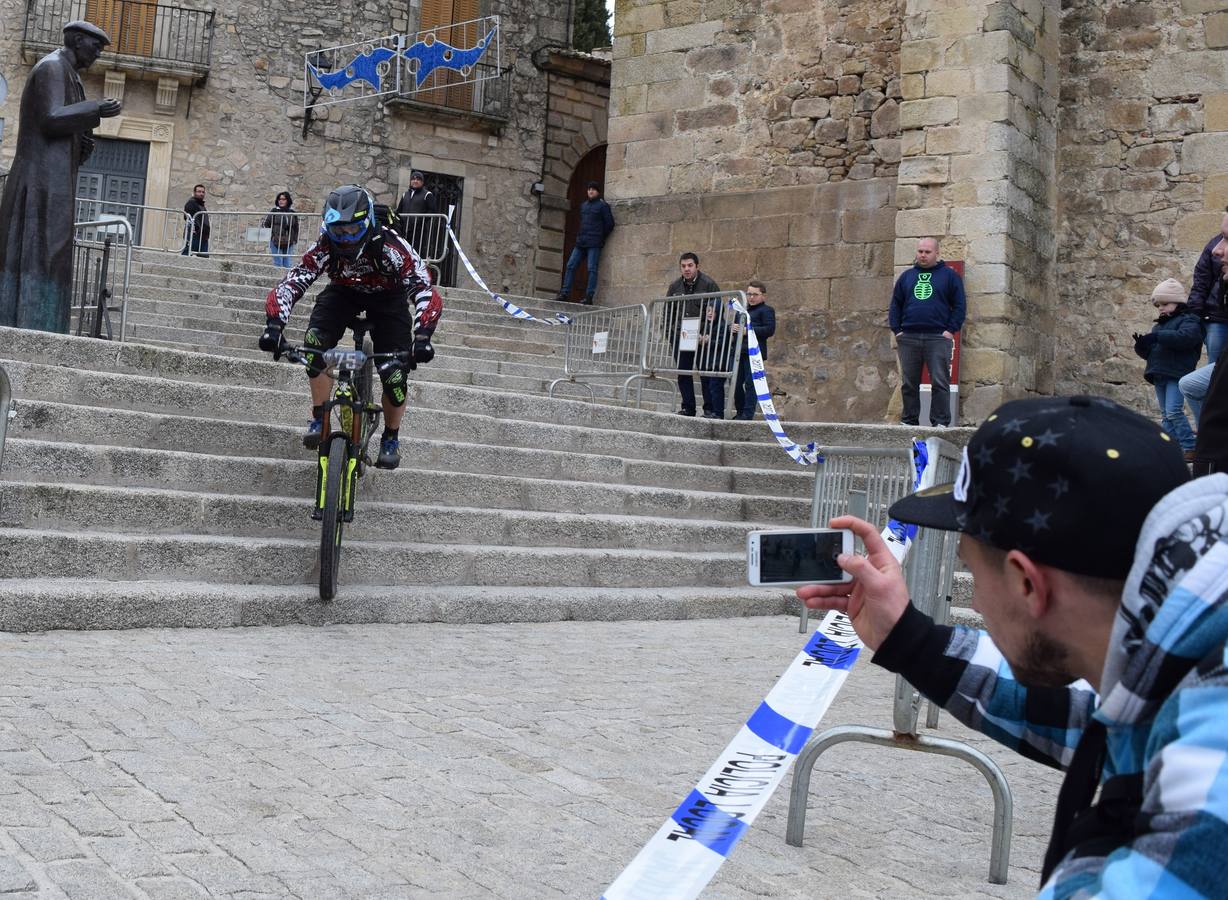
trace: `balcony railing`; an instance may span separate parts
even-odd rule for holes
[[[112,42],[102,55],[102,64],[119,69],[151,70],[200,79],[207,76],[210,65],[214,20],[214,10],[187,8],[137,0],[28,0],[23,46],[36,51],[50,50],[62,45],[62,28],[68,21],[85,20],[96,24],[108,33]]]

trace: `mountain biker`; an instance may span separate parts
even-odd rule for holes
[[[374,199],[365,188],[348,183],[330,193],[325,204],[319,239],[266,297],[267,323],[258,345],[278,358],[285,345],[282,332],[292,309],[318,277],[326,271],[331,282],[316,298],[305,335],[304,348],[315,362],[322,353],[336,346],[358,314],[366,312],[375,353],[411,352],[407,365],[397,361],[380,369],[385,425],[376,466],[393,470],[400,464],[399,428],[407,395],[407,372],[435,356],[431,341],[443,304],[421,259],[399,233],[381,222]],[[313,417],[303,437],[304,447],[317,449],[322,435],[323,405],[329,396],[329,383],[313,365],[308,367]]]

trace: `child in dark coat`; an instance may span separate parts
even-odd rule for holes
[[[1196,438],[1184,411],[1184,398],[1178,386],[1179,379],[1194,370],[1199,360],[1203,336],[1200,318],[1186,307],[1186,291],[1177,280],[1169,278],[1159,284],[1152,293],[1151,302],[1161,312],[1149,334],[1133,334],[1136,354],[1147,361],[1144,378],[1154,386],[1165,432],[1181,446],[1188,459],[1192,457]]]

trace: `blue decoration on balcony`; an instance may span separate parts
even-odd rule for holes
[[[377,47],[359,54],[344,68],[334,72],[322,72],[316,67],[308,63],[308,67],[314,77],[321,86],[331,91],[339,90],[357,81],[365,81],[378,93],[383,91],[381,83],[380,65],[396,56],[396,50],[385,47]]]
[[[491,46],[497,27],[495,25],[473,48],[463,49],[455,48],[444,42],[436,39],[429,42],[425,40],[418,41],[401,53],[407,61],[416,61],[418,65],[415,74],[416,82],[414,87],[419,89],[432,72],[439,68],[455,70],[467,76],[474,65],[478,62]]]

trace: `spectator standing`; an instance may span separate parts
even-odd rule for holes
[[[437,259],[436,253],[442,233],[442,227],[436,220],[424,220],[420,218],[403,218],[399,225],[399,230],[419,255],[426,259]],[[416,217],[438,213],[437,197],[426,188],[424,174],[415,169],[411,174],[409,187],[400,200],[396,209],[398,217]]]
[[[893,503],[888,516],[923,528],[959,532],[959,556],[973,576],[973,605],[983,616],[987,631],[937,624],[912,606],[901,570],[874,526],[852,517],[834,519],[831,527],[851,527],[864,542],[866,556],[841,556],[837,562],[854,577],[851,584],[806,586],[797,593],[809,607],[846,611],[877,664],[898,674],[961,721],[1030,759],[1065,770],[1042,872],[1040,897],[1224,897],[1224,876],[1215,861],[1228,853],[1228,783],[1223,771],[1228,752],[1228,590],[1228,477],[1217,475],[1191,482],[1178,449],[1147,419],[1099,397],[1021,399],[1002,405],[971,437],[956,480]]]
[[[922,366],[928,367],[932,388],[929,423],[937,427],[948,427],[951,422],[950,397],[950,370],[955,334],[962,329],[965,317],[966,303],[962,278],[939,258],[939,241],[928,236],[917,241],[915,264],[899,276],[895,284],[889,310],[889,326],[896,339],[901,372],[902,424],[919,425]]]
[[[1194,427],[1197,432],[1200,425],[1203,404],[1210,388],[1215,366],[1213,362],[1196,369],[1178,380],[1178,385],[1181,392],[1194,417]]]
[[[694,369],[695,351],[681,348],[680,339],[684,319],[699,319],[702,309],[701,300],[697,297],[673,307],[666,325],[680,370],[677,380],[681,403],[678,415],[696,416],[694,380],[689,372]],[[720,291],[719,285],[699,269],[699,256],[693,252],[688,251],[681,254],[679,261],[680,275],[667,289],[667,297],[686,296],[715,293]]]
[[[720,299],[703,300],[704,311],[701,321],[699,341],[699,369],[711,371],[729,371],[732,367],[735,335],[730,326],[723,303]],[[718,376],[700,376],[703,404],[703,418],[723,419],[725,406],[725,378]]]
[[[1196,477],[1217,472],[1228,472],[1228,366],[1217,366],[1213,373],[1205,398],[1199,421],[1192,471]]]
[[[211,228],[206,207],[206,190],[204,184],[195,184],[192,196],[184,205],[184,212],[187,223],[185,230],[185,245],[181,254],[186,256],[190,253],[208,258],[210,232]]]
[[[1134,334],[1136,354],[1147,361],[1144,378],[1154,386],[1165,432],[1180,445],[1187,458],[1193,460],[1195,437],[1184,411],[1185,399],[1179,387],[1179,380],[1194,370],[1201,352],[1202,330],[1198,316],[1186,303],[1186,293],[1178,281],[1169,277],[1152,291],[1151,302],[1160,313],[1149,334]]]
[[[766,285],[761,281],[751,280],[746,290],[749,325],[753,329],[758,345],[761,359],[766,363],[768,339],[775,334],[776,320],[774,309],[767,303]],[[753,420],[757,404],[757,399],[750,364],[748,344],[744,341],[739,362],[738,382],[735,389],[735,407],[737,411],[734,418],[740,420]],[[743,327],[735,323],[731,328],[736,334]]]
[[[288,269],[294,265],[292,258],[299,235],[298,217],[293,207],[293,200],[289,191],[282,191],[276,195],[274,207],[262,222],[262,227],[270,229],[270,251],[275,266]]]
[[[1212,364],[1218,360],[1224,347],[1228,342],[1228,284],[1225,280],[1228,276],[1228,209],[1221,221],[1221,231],[1206,244],[1195,266],[1191,289],[1187,298],[1188,307],[1202,320],[1205,330],[1204,340],[1207,352],[1207,363]]]
[[[597,284],[599,260],[604,244],[615,226],[611,208],[601,196],[600,185],[595,181],[589,181],[586,186],[587,199],[579,206],[580,225],[575,244],[567,262],[561,288],[555,299],[560,301],[567,300],[572,288],[575,272],[582,258],[586,258],[587,268],[587,285],[582,303],[591,305],[594,301]]]

